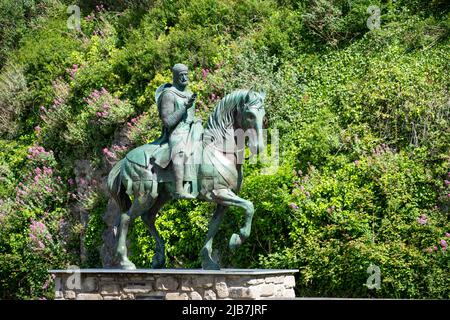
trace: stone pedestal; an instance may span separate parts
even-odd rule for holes
[[[169,300],[195,300],[274,299],[291,299],[295,298],[294,288],[295,284],[294,274],[299,270],[230,269],[212,270],[182,269],[145,269],[131,270],[109,269],[76,269],[72,270],[49,270],[55,277],[55,300],[118,300],[122,299]]]

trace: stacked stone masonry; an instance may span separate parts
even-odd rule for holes
[[[55,275],[55,299],[60,300],[117,300],[140,299],[151,300],[155,299],[162,300],[207,300],[262,299],[295,299],[294,289],[295,285],[294,270],[285,273],[265,274],[211,274],[199,272],[198,274],[162,273],[123,273],[119,271],[107,273],[83,272],[70,273],[66,271],[56,270]]]

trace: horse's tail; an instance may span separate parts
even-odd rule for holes
[[[125,164],[126,158],[124,158],[116,163],[109,173],[107,183],[108,190],[112,198],[116,201],[120,208],[121,212],[128,210],[131,204],[130,198],[127,194],[125,189],[122,184],[123,172],[123,168]]]
[[[118,161],[111,170],[108,176],[107,185],[108,189],[111,194],[117,194],[120,192],[121,184],[121,172],[124,159]]]

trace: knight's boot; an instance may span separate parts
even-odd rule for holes
[[[174,160],[173,165],[175,181],[175,197],[178,199],[195,199],[195,198],[192,194],[188,193],[184,190],[183,184],[184,178],[184,163],[177,163]]]

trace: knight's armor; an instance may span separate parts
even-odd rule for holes
[[[184,112],[184,106],[192,95],[191,91],[183,92],[178,90],[170,84],[165,84],[158,88],[156,94],[157,103],[160,116],[163,122],[163,132],[162,136],[164,141],[168,141],[173,154],[182,151],[182,144],[186,143],[186,139],[191,125],[194,120],[194,115],[195,105],[187,109],[187,112]],[[167,99],[167,95],[171,95],[174,102],[172,106],[163,105],[163,99]],[[163,108],[170,108],[173,110],[166,110]]]
[[[187,108],[185,107],[193,93],[187,90],[182,92],[170,84],[166,84],[159,87],[156,92],[155,96],[160,116],[163,122],[163,130],[160,143],[168,142],[170,151],[170,155],[173,165],[175,179],[179,186],[182,182],[184,171],[184,165],[186,158],[185,150],[190,149],[188,138],[192,123],[194,122],[195,108],[195,104]],[[177,187],[177,193],[181,193],[180,187]]]

